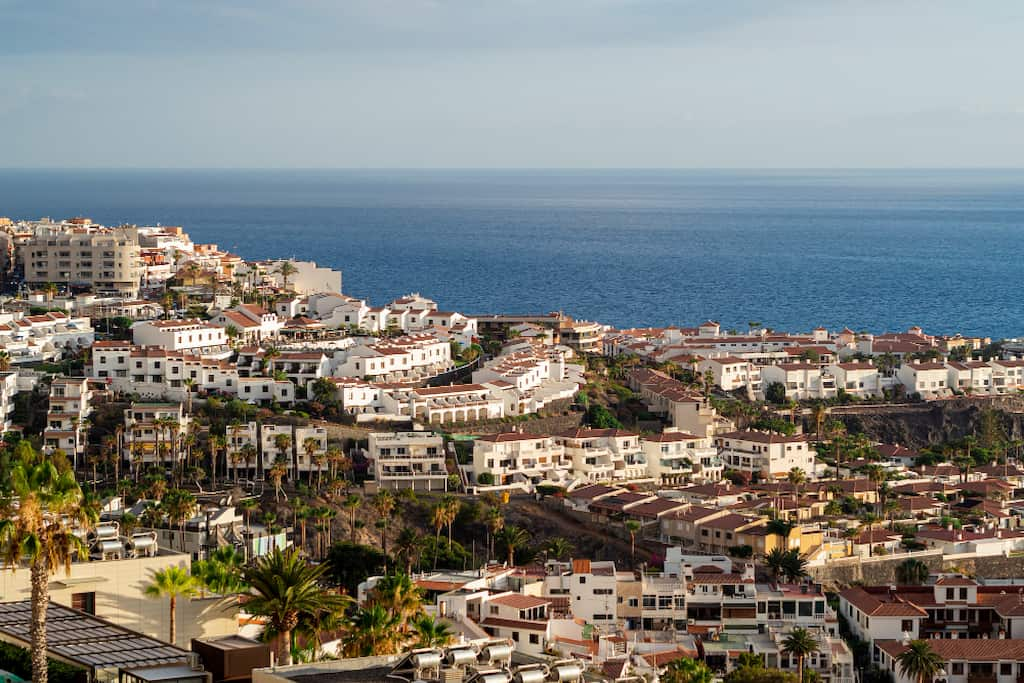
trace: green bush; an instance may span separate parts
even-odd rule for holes
[[[5,642],[0,642],[0,668],[10,672],[26,680],[31,680],[32,670],[30,651]],[[48,680],[54,683],[77,683],[87,680],[87,673],[84,669],[50,659],[48,666]]]
[[[487,472],[483,472],[478,474],[476,478],[478,484],[484,486],[490,486],[494,484],[494,477],[491,473]]]

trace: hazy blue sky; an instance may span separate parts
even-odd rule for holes
[[[967,2],[960,0],[703,0],[65,0],[0,0],[0,166],[431,167],[728,167],[1021,166],[1024,151],[1024,2],[1018,0]]]

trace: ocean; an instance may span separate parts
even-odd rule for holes
[[[87,216],[98,222],[181,225],[199,242],[213,242],[246,258],[295,257],[342,269],[345,293],[367,298],[374,306],[414,290],[436,299],[443,309],[472,313],[564,311],[572,316],[622,326],[692,325],[709,318],[743,331],[751,320],[779,330],[808,330],[816,326],[883,332],[920,325],[930,332],[1010,337],[1024,335],[1022,228],[1024,224],[1024,171],[485,171],[1,170],[0,215],[15,218]]]

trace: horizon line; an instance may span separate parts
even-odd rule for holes
[[[0,166],[0,172],[73,171],[98,172],[117,171],[316,171],[355,172],[596,172],[625,172],[630,171],[657,172],[885,172],[994,171],[1024,171],[1024,166],[983,166],[965,165],[961,166],[601,166],[371,166]]]

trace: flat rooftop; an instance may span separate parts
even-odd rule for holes
[[[84,668],[96,670],[160,665],[191,664],[192,653],[169,644],[116,625],[83,612],[52,603],[47,607],[47,639],[49,652],[52,657]],[[30,645],[31,600],[0,603],[0,639],[27,649]]]

